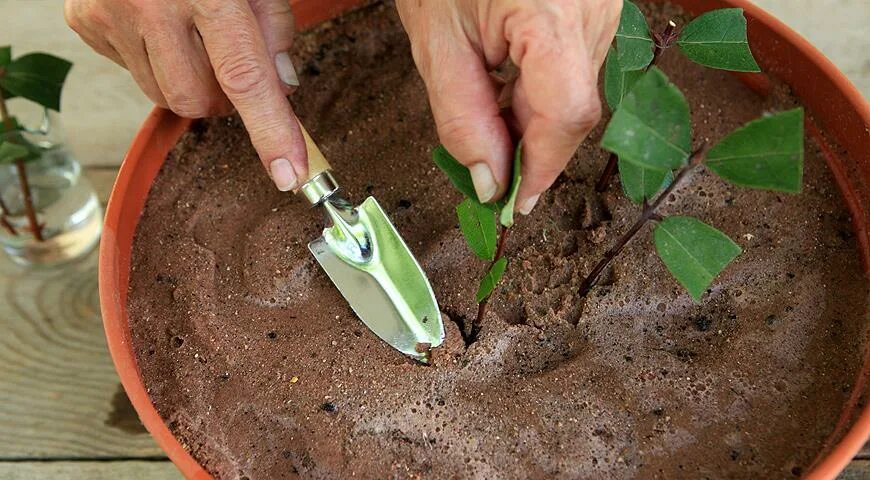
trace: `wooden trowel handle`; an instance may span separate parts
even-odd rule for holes
[[[330,169],[331,168],[328,162],[318,147],[314,142],[304,127],[300,124],[300,128],[304,138],[308,157],[308,176],[302,183],[307,182],[321,173]]]

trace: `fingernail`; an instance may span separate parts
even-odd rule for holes
[[[296,87],[300,85],[299,80],[291,59],[287,52],[280,52],[275,57],[275,63],[277,72],[280,79],[283,83],[289,86]]]
[[[518,209],[522,215],[527,215],[533,210],[537,203],[540,197],[540,193],[525,200],[521,204]]]
[[[270,164],[270,171],[273,181],[280,191],[289,191],[295,189],[297,185],[297,178],[294,170],[289,160],[282,158],[274,159]]]
[[[476,163],[469,168],[473,184],[479,200],[485,203],[492,199],[497,190],[497,185],[491,170],[485,163]]]

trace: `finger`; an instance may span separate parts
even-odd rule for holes
[[[204,0],[196,4],[195,21],[221,88],[238,111],[250,135],[252,143],[276,185],[282,191],[293,190],[307,179],[307,154],[299,125],[281,87],[273,58],[269,55],[257,21],[247,2],[238,0]]]
[[[510,177],[512,142],[506,125],[499,113],[497,90],[485,68],[485,60],[467,43],[456,42],[454,38],[465,38],[461,31],[454,34],[428,30],[429,22],[420,22],[420,12],[414,12],[414,8],[423,8],[411,2],[404,2],[400,11],[411,41],[414,58],[427,89],[439,136],[446,149],[460,162],[469,168],[477,195],[481,201],[486,202],[501,198],[508,186]],[[455,22],[445,22],[449,26]]]
[[[125,39],[125,42],[116,42],[116,48],[124,64],[140,88],[145,94],[154,104],[163,108],[170,108],[164,95],[157,82],[150,64],[143,40],[139,37]]]
[[[542,192],[549,188],[564,168],[580,144],[600,118],[600,104],[597,93],[597,69],[585,45],[582,30],[575,22],[580,16],[577,12],[561,10],[565,3],[551,2],[543,15],[522,17],[516,22],[508,20],[505,25],[512,60],[520,67],[522,73],[516,84],[513,99],[513,110],[523,132],[523,180],[518,193],[517,205],[520,213],[528,214],[534,207]]]
[[[286,0],[250,0],[250,5],[259,24],[269,54],[274,60],[278,76],[281,81],[285,94],[291,94],[299,85],[298,77],[289,53],[290,48],[292,47],[294,31],[294,19],[290,7],[290,3]]]
[[[190,118],[199,118],[217,115],[227,114],[232,110],[229,102],[218,84],[211,66],[203,48],[197,48],[198,35],[193,28],[168,15],[160,19],[159,25],[152,25],[144,39],[149,61],[158,86],[166,99],[169,109],[181,117]]]

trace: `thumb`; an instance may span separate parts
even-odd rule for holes
[[[486,70],[484,59],[466,42],[462,42],[441,31],[429,31],[425,26],[414,28],[416,22],[427,23],[427,18],[407,18],[415,12],[400,11],[411,41],[415,61],[426,86],[439,137],[446,149],[461,163],[469,168],[478,198],[484,203],[501,197],[509,185],[512,151],[512,141],[507,127],[500,113],[496,88]]]

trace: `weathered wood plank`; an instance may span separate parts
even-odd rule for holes
[[[0,480],[59,480],[76,479],[99,480],[175,480],[183,478],[180,472],[169,461],[101,461],[97,462],[79,461],[63,461],[59,462],[0,462]]]
[[[161,457],[162,453],[141,425],[122,391],[107,350],[100,317],[97,287],[97,254],[93,251],[87,258],[58,269],[26,270],[14,265],[0,254],[0,370],[0,390],[3,400],[0,404],[0,459],[61,458]],[[115,169],[96,169],[85,171],[104,201],[114,179]]]
[[[117,167],[88,167],[83,170],[85,176],[90,182],[93,185],[99,199],[105,204],[107,201],[111,192],[118,169]]]
[[[870,460],[853,460],[848,466],[837,478],[837,480],[866,480],[870,479]]]

